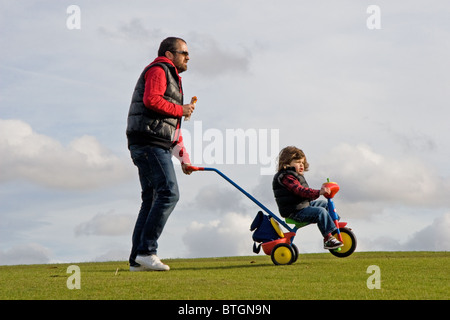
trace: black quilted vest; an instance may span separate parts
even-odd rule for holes
[[[284,186],[281,181],[286,174],[294,176],[300,183],[304,187],[309,188],[309,186],[304,177],[304,176],[296,173],[294,168],[291,167],[286,169],[280,170],[274,177],[272,185],[273,190],[276,202],[278,206],[279,212],[281,216],[286,218],[304,208],[310,206],[310,201],[295,195]]]
[[[179,105],[183,105],[183,92],[174,66],[164,63],[155,63],[146,67],[141,74],[137,82],[133,93],[127,120],[127,128],[126,132],[128,141],[128,146],[135,145],[153,145],[162,147],[166,149],[172,148],[178,142],[178,136],[174,136],[180,130],[176,130],[181,124],[181,118],[167,116],[148,109],[143,103],[143,99],[145,88],[145,74],[151,67],[160,66],[165,70],[167,82],[167,88],[164,94],[164,99]]]

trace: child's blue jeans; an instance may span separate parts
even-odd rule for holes
[[[328,202],[324,200],[316,200],[310,202],[310,206],[302,209],[296,213],[291,215],[290,218],[299,222],[317,223],[317,225],[321,233],[324,237],[333,232],[337,229],[334,222],[331,218],[328,212]]]

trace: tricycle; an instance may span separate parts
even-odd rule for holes
[[[300,223],[288,218],[284,221],[246,191],[219,170],[215,168],[207,167],[189,166],[188,169],[194,171],[214,171],[244,194],[258,206],[268,214],[268,218],[276,234],[276,239],[261,243],[264,253],[271,256],[272,262],[276,265],[281,265],[292,264],[298,259],[299,253],[297,246],[293,242],[295,236],[298,229],[305,227],[308,223]],[[324,185],[330,189],[330,193],[325,195],[328,202],[328,211],[337,228],[333,234],[337,239],[343,243],[343,246],[336,249],[329,249],[330,253],[337,257],[341,258],[350,256],[355,250],[357,243],[356,236],[348,226],[347,228],[347,222],[340,222],[333,199],[336,194],[339,190],[339,185],[335,182],[330,182],[328,178]],[[289,231],[285,233],[282,231],[279,225],[281,225]]]

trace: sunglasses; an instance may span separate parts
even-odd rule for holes
[[[185,56],[189,56],[189,52],[187,51],[169,51],[173,53],[183,54]]]

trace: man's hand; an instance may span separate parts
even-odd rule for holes
[[[188,117],[190,117],[193,112],[195,108],[195,104],[191,103],[191,104],[182,105],[183,111],[183,116]]]
[[[191,169],[187,169],[191,166],[190,162],[189,164],[183,163],[182,165],[182,169],[183,173],[187,174],[185,175],[189,175],[194,171]]]

